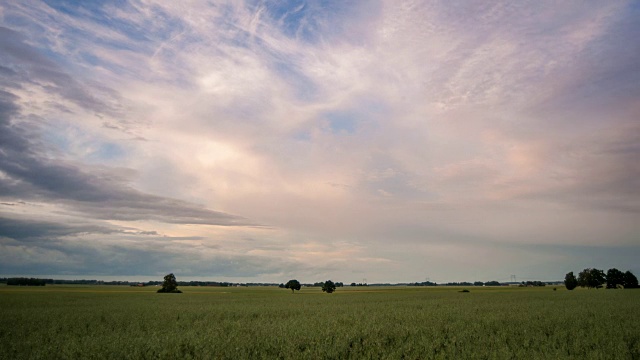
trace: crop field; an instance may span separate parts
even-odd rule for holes
[[[41,287],[16,287],[0,286],[0,335],[2,359],[337,359],[351,358],[384,359],[640,359],[640,290],[582,290],[566,291],[563,287],[525,288],[470,288],[470,293],[461,293],[459,288],[376,287],[340,288],[333,294],[322,293],[318,288],[305,288],[293,294],[289,290],[269,287],[229,288],[197,287],[180,287],[184,294],[155,294],[155,287],[83,286],[53,286]]]

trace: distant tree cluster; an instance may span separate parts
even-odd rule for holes
[[[19,286],[44,286],[48,282],[44,279],[30,278],[8,278],[6,283],[8,284],[6,285]]]
[[[446,282],[448,283],[441,284],[439,285],[446,286],[474,286],[474,284],[470,282]]]
[[[638,280],[634,274],[629,271],[623,272],[615,268],[609,269],[606,274],[603,270],[592,268],[586,268],[578,274],[577,279],[572,271],[566,274],[564,283],[568,290],[574,290],[577,286],[598,289],[606,286],[607,289],[614,289],[621,288],[630,289],[639,287]]]
[[[472,283],[470,282],[449,282],[442,284],[439,285],[443,286],[499,286],[503,285],[500,282],[496,281],[490,281],[484,282],[480,281],[476,281]]]
[[[323,282],[316,282],[312,284],[301,284],[297,279],[292,279],[285,284],[281,283],[278,287],[292,290],[292,294],[297,290],[299,291],[302,286],[309,287],[320,287],[322,291],[328,293],[333,293],[338,287],[342,287],[345,285],[341,282],[336,282],[335,284],[332,280],[328,280]]]
[[[501,283],[497,281],[489,281],[484,283],[485,286],[501,286]]]
[[[141,284],[144,286],[161,285],[162,281],[135,282],[125,281],[114,281],[92,280],[83,279],[79,280],[53,279],[47,278],[43,279],[35,278],[30,278],[32,279],[41,281],[47,284],[53,284],[58,285],[62,284],[67,285],[121,285],[139,286]],[[11,279],[20,279],[18,278],[0,278],[0,283],[6,283],[8,284]]]
[[[325,284],[325,282],[316,282],[312,284],[303,284],[303,286],[312,287],[323,287]],[[337,287],[342,287],[345,285],[341,282],[336,282],[333,284]]]
[[[545,282],[539,281],[523,281],[520,285],[520,286],[525,287],[543,287],[547,285]]]
[[[366,283],[357,283],[353,282],[349,285],[353,287],[360,286],[368,286],[368,284]]]
[[[179,281],[177,286],[201,286],[222,287],[228,287],[233,285],[232,283],[226,282],[204,281]]]
[[[408,284],[408,286],[437,286],[437,283],[428,281],[424,281],[426,282],[417,282]]]

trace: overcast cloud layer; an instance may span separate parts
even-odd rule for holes
[[[368,282],[511,280],[555,280],[586,267],[640,271],[640,7],[637,2],[529,2],[313,1],[237,1],[192,2],[94,1],[0,1],[0,276],[45,274],[54,277],[134,276],[156,279],[171,271],[181,279],[282,282],[286,280]]]

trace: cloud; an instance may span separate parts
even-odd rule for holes
[[[12,211],[8,217],[0,217],[0,228],[3,232],[0,238],[0,271],[24,275],[54,274],[69,276],[128,276],[132,275],[161,276],[169,271],[174,271],[184,277],[192,278],[208,274],[237,281],[266,276],[271,278],[283,276],[293,276],[301,271],[309,275],[318,271],[317,259],[305,264],[302,259],[304,255],[288,258],[282,257],[283,245],[249,238],[237,238],[233,244],[222,245],[210,237],[192,236],[170,236],[154,230],[144,230],[65,214],[32,216],[40,219],[25,219],[20,216],[20,211]],[[336,255],[336,248],[323,246],[316,255],[327,251]],[[11,204],[25,209],[33,205]]]
[[[134,189],[127,184],[129,180],[122,174],[122,170],[97,166],[84,166],[62,159],[53,159],[47,156],[49,149],[37,125],[20,113],[31,110],[20,102],[21,98],[9,91],[0,91],[0,131],[2,138],[0,146],[0,193],[10,199],[56,202],[77,212],[89,213],[95,218],[109,220],[152,220],[175,223],[222,225],[252,225],[249,221],[240,217],[215,211],[184,201],[146,194]],[[15,83],[54,83],[59,96],[77,103],[85,110],[94,111],[104,108],[91,98],[78,95],[86,93],[79,84],[68,75],[60,70],[56,64],[46,59],[23,41],[21,35],[2,27],[0,31],[13,36],[1,36],[4,56],[8,58],[7,64],[28,69]]]
[[[95,234],[108,234],[117,232],[116,229],[104,226],[85,224],[79,224],[75,225],[52,222],[36,221],[30,221],[25,219],[5,218],[0,218],[0,226],[3,230],[3,236],[20,242],[40,239],[40,240],[52,237],[75,236],[88,233]]]
[[[4,27],[0,27],[0,50],[2,50],[2,59],[4,64],[10,64],[12,67],[7,67],[8,79],[12,84],[29,83],[39,86],[44,90],[52,92],[81,106],[99,112],[114,112],[108,105],[97,99],[84,87],[66,73],[54,62],[42,55],[32,47],[25,43],[25,39],[20,33]]]
[[[85,240],[83,254],[110,253],[100,265],[132,263],[124,253],[134,250],[192,274],[242,274],[264,278],[299,274],[372,278],[403,281],[408,274],[430,271],[426,261],[444,269],[455,257],[456,269],[437,270],[440,278],[514,271],[539,262],[560,273],[567,258],[554,256],[554,246],[562,255],[576,249],[584,261],[590,247],[611,255],[601,262],[610,263],[620,248],[637,248],[638,180],[638,76],[637,11],[627,3],[595,4],[454,4],[447,2],[380,1],[355,3],[300,1],[273,3],[233,1],[181,4],[131,1],[116,5],[24,2],[3,6],[0,51],[0,195],[3,204],[34,203],[1,207],[14,218],[26,219],[30,214],[43,224],[71,221],[116,230],[109,234],[67,235]],[[69,258],[76,272],[88,269],[86,263]],[[136,273],[157,269],[150,264],[138,267]],[[154,231],[167,237],[160,249]],[[68,255],[74,251],[66,246],[55,251]],[[546,247],[527,256],[535,246]]]
[[[20,131],[5,123],[2,127],[3,135],[13,140],[14,144],[8,141],[3,143],[0,159],[0,169],[3,175],[0,190],[6,198],[46,201],[54,201],[67,206],[76,211],[91,214],[98,219],[125,220],[154,220],[167,222],[220,225],[250,225],[250,222],[240,217],[214,211],[183,201],[146,194],[130,188],[117,173],[109,172],[105,169],[82,170],[75,166],[62,161],[50,161],[39,154],[33,143],[29,144],[29,133]],[[25,144],[32,145],[27,148]]]

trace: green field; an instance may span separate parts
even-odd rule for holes
[[[640,359],[640,290],[584,290],[566,291],[563,287],[525,288],[470,288],[470,293],[459,293],[460,288],[371,287],[361,288],[340,288],[333,294],[322,293],[318,288],[306,288],[293,294],[289,290],[274,288],[237,288],[181,287],[183,294],[156,294],[154,287],[137,288],[113,286],[53,286],[41,287],[16,287],[0,286],[0,334],[2,359],[127,359],[184,359],[195,358],[218,359],[333,359],[351,358],[426,359],[434,358],[465,359],[564,359]]]

